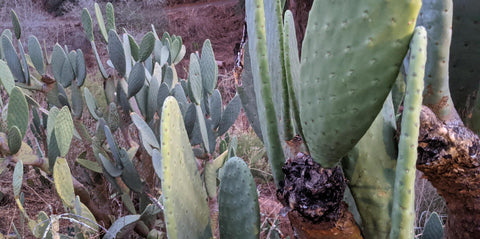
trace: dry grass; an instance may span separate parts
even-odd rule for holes
[[[443,198],[439,196],[436,190],[428,180],[422,178],[423,174],[417,170],[416,176],[415,187],[415,208],[416,212],[415,223],[415,233],[417,234],[422,232],[425,224],[427,220],[433,212],[438,213],[441,218],[445,219],[447,216],[447,210],[445,202]]]

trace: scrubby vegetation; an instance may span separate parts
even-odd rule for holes
[[[12,27],[3,29],[0,39],[1,118],[0,123],[0,175],[8,177],[8,189],[0,189],[0,203],[9,202],[21,213],[6,229],[0,228],[0,237],[74,238],[121,238],[128,237],[167,238],[303,238],[425,238],[474,238],[478,235],[477,190],[478,161],[477,92],[467,86],[479,84],[470,74],[476,70],[464,60],[478,61],[477,39],[464,31],[463,26],[478,30],[478,17],[471,12],[477,3],[427,0],[384,2],[369,1],[313,2],[308,24],[294,19],[296,4],[309,7],[309,3],[253,0],[234,4],[245,11],[246,27],[234,51],[236,62],[234,72],[220,73],[226,62],[218,60],[213,40],[195,39],[185,44],[183,36],[168,33],[166,18],[140,13],[155,4],[177,7],[178,2],[118,1],[99,4],[89,1],[0,2],[2,9],[13,8],[8,13]],[[36,19],[25,12],[17,13],[19,5],[33,10],[32,4],[39,4],[56,15],[78,15],[80,32],[74,45],[49,44],[33,35]],[[25,201],[34,193],[46,207],[32,212]],[[48,202],[38,194],[45,189],[55,193]],[[200,32],[197,24],[186,28],[189,35]],[[449,75],[462,80],[448,82]],[[245,120],[253,127],[247,131]],[[348,8],[350,15],[341,15]],[[240,114],[244,122],[237,122]]]

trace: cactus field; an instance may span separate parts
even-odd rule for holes
[[[171,0],[166,1],[48,0],[0,1],[0,239],[21,238],[51,238],[244,239],[317,239],[431,239],[480,238],[480,81],[478,67],[480,60],[480,3],[468,0]]]

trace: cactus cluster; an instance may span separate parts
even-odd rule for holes
[[[289,146],[283,142],[292,139],[294,134],[301,135],[312,158],[323,167],[341,166],[348,180],[356,208],[361,217],[361,227],[366,238],[410,238],[413,234],[414,210],[413,206],[416,154],[420,110],[422,101],[424,71],[430,64],[427,60],[427,33],[423,27],[414,28],[422,1],[398,1],[394,2],[358,1],[335,2],[329,1],[315,1],[311,9],[300,60],[298,52],[293,17],[288,9],[282,17],[281,3],[277,1],[246,1],[246,15],[249,37],[246,52],[243,85],[240,92],[244,95],[256,95],[256,102],[242,96],[243,106],[258,135],[263,136],[277,185],[282,185],[283,175],[282,168],[284,160],[295,155],[289,154]],[[395,138],[396,125],[395,121],[396,111],[392,102],[392,96],[396,100],[395,108],[403,102],[402,122],[399,145],[397,150]],[[406,93],[392,87],[394,83],[399,86],[406,83]],[[348,14],[337,14],[347,9]],[[448,93],[448,89],[440,92]],[[434,56],[432,61],[439,58]]]
[[[298,50],[293,15],[280,0],[247,0],[245,4],[249,38],[245,53],[242,85],[238,86],[239,93],[226,105],[217,89],[218,68],[211,42],[206,39],[200,53],[189,54],[188,79],[179,78],[176,67],[187,54],[181,36],[167,34],[158,35],[154,28],[143,36],[140,43],[125,29],[117,30],[113,5],[107,2],[104,17],[100,5],[95,4],[95,14],[102,41],[106,43],[109,59],[105,62],[99,57],[92,18],[87,8],[81,12],[81,23],[92,48],[104,86],[104,95],[93,94],[84,84],[88,79],[83,52],[55,44],[50,55],[34,36],[28,37],[28,52],[24,50],[21,39],[21,24],[15,12],[11,11],[13,30],[2,31],[0,49],[0,81],[9,98],[6,114],[2,114],[0,139],[7,144],[0,144],[1,157],[16,164],[12,183],[16,202],[35,237],[56,237],[59,232],[53,227],[61,218],[75,222],[75,234],[86,236],[99,229],[90,207],[79,200],[66,158],[74,138],[81,140],[93,151],[95,162],[79,157],[75,161],[95,174],[102,174],[130,214],[116,219],[105,232],[105,238],[121,237],[131,228],[151,238],[165,236],[157,226],[163,224],[168,238],[212,238],[218,221],[220,238],[258,238],[260,231],[258,195],[248,167],[235,153],[236,141],[221,140],[238,116],[242,105],[256,133],[264,142],[275,182],[278,187],[283,186],[285,161],[298,156],[288,143],[296,135],[302,136],[306,153],[323,168],[341,167],[348,183],[346,201],[350,201],[363,235],[368,238],[412,238],[414,233],[414,185],[421,103],[429,106],[442,121],[451,122],[461,118],[475,130],[478,110],[475,90],[468,87],[479,83],[462,78],[458,84],[448,80],[453,2],[449,0],[405,0],[377,2],[373,0],[315,1],[311,10],[302,49]],[[56,190],[69,214],[49,215],[41,211],[35,219],[30,219],[23,208],[21,190],[24,165],[32,165],[53,176]],[[443,233],[442,222],[433,214],[423,230],[423,238],[439,238]],[[452,73],[461,75],[465,66],[456,53],[452,53]],[[29,94],[33,91],[45,93],[48,108],[41,107]],[[479,21],[467,11],[464,17],[452,21],[454,26]],[[82,117],[92,117],[97,124],[92,135],[81,121]],[[295,213],[297,203],[287,198],[285,202],[289,217]],[[128,133],[133,122],[141,142],[136,143]],[[156,178],[161,181],[161,197],[152,196]],[[453,38],[452,47],[474,48],[459,39]],[[218,215],[210,212],[208,202],[218,202]],[[28,129],[33,133],[35,142],[24,137]],[[464,12],[465,1],[458,1],[457,8]],[[401,125],[397,130],[396,115],[401,113]],[[141,168],[151,169],[152,175],[143,175]],[[106,99],[106,107],[101,105],[98,96]],[[89,114],[82,115],[85,104]],[[352,217],[343,212],[339,218]],[[398,142],[394,137],[399,130]],[[458,105],[459,115],[453,104]]]
[[[302,135],[308,154],[324,168],[342,166],[354,200],[352,207],[358,209],[361,219],[360,226],[366,238],[412,238],[414,234],[413,224],[415,211],[413,207],[420,109],[422,104],[429,106],[439,119],[449,125],[465,125],[476,131],[478,80],[472,74],[477,71],[472,66],[478,59],[477,34],[472,33],[478,26],[478,4],[465,1],[385,1],[315,1],[310,12],[300,59],[298,53],[292,14],[288,10],[283,14],[281,1],[246,0],[246,18],[249,37],[245,55],[243,83],[239,90],[244,108],[255,131],[265,143],[276,183],[281,187],[284,176],[282,170],[284,160],[293,157],[287,143],[295,134]],[[441,238],[441,222],[425,228],[425,237]],[[397,129],[395,121],[397,115],[401,115],[401,127]],[[452,75],[457,80],[449,82],[449,70]],[[287,208],[295,210],[291,201]],[[398,129],[399,142],[394,138]]]
[[[234,156],[234,139],[229,147],[226,141],[220,139],[234,123],[241,109],[240,97],[236,96],[227,104],[223,104],[221,93],[216,89],[218,68],[211,42],[207,39],[203,45],[201,54],[191,53],[188,79],[180,79],[176,72],[176,65],[184,58],[186,50],[181,37],[165,33],[159,37],[154,28],[142,37],[140,44],[123,28],[123,35],[116,32],[113,4],[107,3],[106,8],[106,25],[99,5],[95,3],[95,13],[102,39],[107,45],[109,59],[105,66],[99,56],[93,34],[94,28],[91,16],[87,9],[82,10],[81,19],[87,38],[91,44],[105,88],[104,93],[108,107],[103,108],[96,97],[84,84],[88,79],[83,53],[80,49],[70,51],[56,43],[50,55],[42,47],[35,36],[28,37],[28,53],[22,49],[20,21],[12,10],[12,20],[20,54],[20,59],[12,43],[12,35],[10,30],[3,31],[0,60],[1,84],[9,95],[8,107],[9,111],[2,123],[2,138],[8,139],[8,148],[0,152],[10,160],[17,163],[13,183],[18,206],[29,221],[31,232],[37,237],[55,237],[59,235],[56,225],[61,218],[75,223],[75,235],[87,237],[101,228],[105,230],[105,238],[121,237],[122,233],[133,227],[145,232],[143,236],[160,236],[164,234],[155,228],[159,223],[158,215],[163,212],[168,237],[188,238],[195,234],[206,238],[211,237],[210,212],[205,200],[220,200],[227,205],[223,191],[232,188],[239,188],[239,193],[246,191],[244,200],[249,202],[249,210],[243,215],[246,230],[242,235],[258,235],[260,230],[258,202],[255,184],[246,164]],[[74,138],[85,142],[87,147],[91,147],[96,160],[91,162],[81,155],[74,161],[94,173],[103,175],[131,214],[117,219],[108,229],[100,227],[88,207],[76,195],[78,183],[71,174],[66,160]],[[36,219],[30,219],[23,209],[21,200],[21,188],[24,164],[39,167],[44,173],[52,174],[56,190],[69,213],[59,215],[40,213]],[[161,182],[162,192],[160,200],[149,194],[155,186],[137,170],[138,166],[152,165]],[[225,162],[236,161],[225,172],[225,177],[240,174],[243,180],[225,180],[218,196],[218,180],[223,181],[219,174]],[[237,223],[236,215],[225,213],[223,208],[221,223],[230,228]],[[45,93],[48,108],[41,107],[29,94],[34,91]],[[82,118],[90,116],[97,122],[93,136],[82,122]],[[134,142],[127,130],[132,123],[137,127],[141,142],[141,146]],[[36,141],[22,142],[29,127]],[[202,160],[203,173],[199,174],[195,157]],[[124,137],[127,147],[114,136],[119,131]],[[137,157],[146,157],[149,162],[138,162]],[[221,230],[225,233],[236,233],[235,229]],[[82,115],[85,104],[90,115]],[[216,151],[220,141],[221,154]],[[141,200],[139,205],[134,204],[134,199]],[[177,159],[176,154],[184,155]]]

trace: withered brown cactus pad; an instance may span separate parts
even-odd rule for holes
[[[341,206],[346,185],[346,181],[340,168],[336,167],[330,169],[321,167],[318,163],[314,162],[310,156],[299,152],[293,159],[289,159],[282,169],[285,174],[285,180],[280,183],[280,188],[277,192],[277,196],[283,205],[299,213],[313,222],[334,222],[338,220],[340,216]]]

